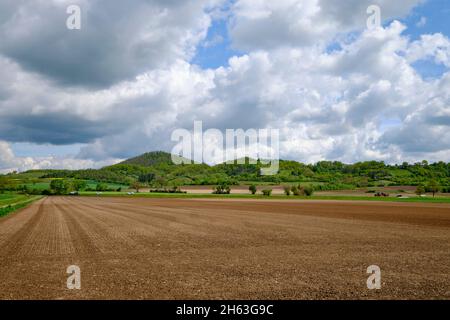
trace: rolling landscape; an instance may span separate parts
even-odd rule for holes
[[[173,165],[169,153],[151,152],[115,165],[96,170],[35,170],[1,176],[0,213],[6,217],[0,218],[1,283],[5,286],[0,295],[4,299],[332,299],[449,299],[450,199],[448,192],[450,164],[424,162],[391,166],[378,162],[367,162],[348,165],[337,162],[323,162],[307,165],[292,161],[281,161],[279,175],[262,178],[259,174],[259,165],[229,163],[210,166],[203,164]],[[74,293],[66,291],[58,274],[71,262],[83,269],[83,290]],[[371,292],[365,288],[365,267],[375,262],[384,266],[383,291]]]
[[[272,190],[274,195],[286,195],[285,187],[310,188],[311,195],[316,194],[335,196],[364,196],[372,198],[380,191],[393,198],[399,195],[407,195],[414,198],[423,196],[423,201],[432,200],[427,195],[437,201],[445,201],[446,195],[450,195],[450,163],[429,163],[425,160],[416,164],[388,165],[378,161],[361,162],[349,165],[338,162],[324,161],[308,165],[294,161],[280,161],[280,170],[276,175],[264,176],[259,173],[262,166],[258,160],[251,161],[247,158],[243,160],[244,165],[237,161],[210,166],[206,164],[196,164],[186,159],[186,164],[176,165],[172,162],[170,153],[158,151],[145,154],[101,169],[77,170],[33,170],[20,173],[12,173],[0,176],[0,192],[13,191],[25,194],[68,194],[75,191],[83,194],[102,192],[127,193],[131,191],[138,193],[142,191],[156,193],[177,193],[176,190],[187,190],[187,194],[211,194],[217,186],[230,187],[230,195],[252,194],[248,186],[256,186],[258,190],[257,195],[264,189]],[[289,195],[305,196],[304,192],[300,194],[289,190]]]

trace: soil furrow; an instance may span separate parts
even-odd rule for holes
[[[450,205],[419,204],[330,202],[310,201],[266,201],[111,198],[50,197],[10,216],[0,219],[0,299],[212,299],[450,299]],[[82,273],[82,290],[70,291],[65,286],[67,265],[79,265]],[[382,271],[382,290],[371,291],[366,288],[367,267],[373,264],[379,265]]]

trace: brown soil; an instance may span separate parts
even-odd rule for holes
[[[19,212],[0,219],[0,299],[202,299],[421,299],[430,298],[450,299],[450,204],[432,204],[360,202],[287,201],[101,198],[54,197],[42,200]],[[368,290],[366,284],[368,265],[379,265],[382,271],[382,290]],[[78,265],[81,269],[81,290],[68,290],[66,285],[68,265]]]

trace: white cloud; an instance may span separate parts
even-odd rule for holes
[[[419,40],[412,42],[409,46],[407,53],[408,62],[412,63],[419,60],[427,59],[431,59],[438,64],[442,64],[449,68],[450,66],[450,42],[449,38],[440,33],[423,35],[422,35]]]
[[[71,169],[73,170],[87,168],[98,168],[119,162],[122,159],[107,159],[102,161],[98,161],[78,159],[72,156],[60,157],[51,156],[43,157],[17,157],[12,150],[11,146],[6,141],[0,141],[0,174],[16,171],[24,171],[34,169]]]

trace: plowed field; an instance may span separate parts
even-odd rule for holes
[[[244,299],[422,299],[427,298],[450,299],[450,204],[314,201],[161,199],[123,198],[51,197],[39,201],[23,210],[0,219],[0,299],[7,299]],[[368,290],[366,268],[371,265],[379,265],[382,273],[382,289]],[[69,265],[78,265],[81,270],[81,290],[69,290],[66,285],[67,277],[66,270]]]

